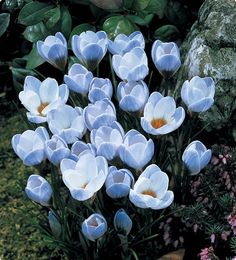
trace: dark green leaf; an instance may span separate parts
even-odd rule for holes
[[[165,14],[169,21],[174,24],[178,25],[182,25],[186,23],[187,21],[187,16],[186,11],[182,4],[176,1],[172,1],[174,0],[170,1],[169,0],[167,7],[165,11]]]
[[[104,21],[103,30],[107,32],[108,36],[110,39],[114,39],[118,34],[122,33],[128,35],[137,30],[139,30],[137,26],[132,22],[130,20],[123,16],[113,16]]]
[[[150,0],[146,8],[145,7],[145,11],[150,12],[148,13],[153,13],[157,15],[158,15],[159,18],[163,18],[165,11],[166,5],[167,7],[168,0]]]
[[[160,40],[164,42],[174,41],[175,40],[179,37],[180,33],[177,27],[173,25],[164,25],[157,29],[154,33],[154,38]]]
[[[4,34],[9,24],[10,20],[10,14],[8,13],[4,13],[0,14],[0,37]]]
[[[33,69],[44,63],[44,59],[42,59],[40,55],[38,53],[36,46],[33,46],[33,47],[30,53],[26,56],[27,62],[26,69]]]
[[[60,8],[61,7],[57,7],[55,8],[54,8],[46,12],[44,18],[44,22],[45,22],[47,27],[49,28],[53,28],[59,20],[61,15]]]
[[[123,0],[123,4],[126,9],[131,9],[133,4],[135,0]]]
[[[71,33],[72,25],[72,19],[67,7],[63,6],[61,8],[61,13],[60,26],[60,30],[67,39],[69,39],[70,33]]]
[[[132,5],[132,9],[137,10],[135,11],[140,11],[145,9],[149,4],[150,0],[134,0]]]
[[[143,18],[137,15],[127,15],[127,18],[132,21],[132,22],[142,26],[147,25],[150,23],[154,16],[154,14],[148,14]]]
[[[53,8],[53,6],[46,3],[35,1],[27,4],[22,8],[19,14],[18,19],[19,23],[20,23],[27,26],[36,24],[43,20],[46,12]]]
[[[50,34],[50,32],[46,27],[43,22],[41,22],[39,23],[31,26],[27,26],[23,34],[25,38],[29,41],[34,43],[45,38],[46,36]]]

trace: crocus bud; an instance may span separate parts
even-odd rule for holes
[[[59,236],[60,238],[61,230],[61,224],[59,222],[57,218],[52,211],[49,211],[48,215],[48,219],[51,230],[54,236],[58,238]]]
[[[130,232],[132,228],[132,221],[125,211],[124,209],[119,209],[116,213],[114,217],[114,226],[116,231],[120,233],[125,233],[123,234],[128,235]]]
[[[102,236],[107,230],[107,223],[105,219],[101,214],[95,213],[91,215],[91,216],[84,220],[84,221],[82,224],[82,232],[86,238],[92,241],[94,241]]]
[[[28,197],[32,200],[44,206],[48,206],[49,205],[49,201],[51,197],[52,193],[52,189],[50,185],[47,180],[42,177],[38,175],[31,175],[28,179],[26,189],[25,187],[25,191]]]

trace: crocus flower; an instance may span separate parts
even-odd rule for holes
[[[68,105],[64,105],[50,111],[47,118],[50,131],[54,134],[58,135],[63,139],[69,144],[73,143],[79,139],[81,139],[85,133],[86,132],[86,128],[84,123],[82,113],[83,115],[83,109],[79,107],[74,108]]]
[[[82,226],[82,232],[86,238],[92,241],[94,241],[104,235],[104,234],[107,230],[107,223],[105,219],[101,214],[95,213],[83,221]]]
[[[92,31],[85,31],[87,32],[83,32],[79,35],[74,35],[72,38],[72,49],[74,53],[83,65],[90,70],[94,70],[100,62],[106,53],[108,45],[108,41],[107,34],[103,31],[94,32]]]
[[[149,95],[149,91],[147,86],[145,82],[141,80],[142,81],[135,82],[137,81],[124,82],[120,82],[117,88],[117,96],[121,109],[127,112],[133,112],[142,111],[144,106],[146,103],[148,99]]]
[[[72,91],[85,95],[87,94],[89,90],[89,86],[93,78],[93,76],[92,72],[88,71],[85,67],[80,64],[73,64],[69,70],[67,75],[64,76],[64,80],[67,85]]]
[[[108,172],[108,165],[106,160],[104,157],[100,156],[95,157],[92,153],[82,153],[79,157],[78,161],[76,162],[70,159],[63,159],[60,166],[63,178],[63,181],[70,191],[72,197],[77,200],[84,201],[92,197],[103,185],[106,179]]]
[[[167,207],[173,202],[174,196],[173,192],[168,190],[169,179],[166,173],[162,172],[158,166],[154,164],[152,164],[147,167],[139,177],[134,186],[130,191],[129,198],[132,203],[138,207],[143,208],[162,209]]]
[[[212,153],[210,149],[207,150],[205,146],[202,142],[198,141],[194,141],[190,143],[184,151],[183,155],[182,156],[182,160],[188,169],[190,173],[190,175],[195,175],[199,173],[209,162],[211,158]]]
[[[97,78],[95,77],[92,81],[90,85],[89,90],[88,99],[93,103],[99,100],[101,100],[105,98],[111,99],[113,92],[113,87],[111,81],[107,78],[105,79],[101,78]]]
[[[183,85],[181,91],[181,97],[183,101],[187,106],[189,111],[198,112],[202,112],[206,111],[211,107],[214,102],[215,86],[213,79],[210,77],[201,78],[198,76],[194,76],[190,81],[186,80]]]
[[[144,37],[143,36],[141,32],[137,31],[136,31],[127,36],[124,34],[118,34],[114,40],[114,41],[109,40],[108,49],[113,55],[116,54],[122,55],[130,51],[134,48],[136,47],[140,47],[144,49],[145,45]]]
[[[67,42],[65,38],[62,33],[58,32],[53,36],[51,35],[47,37],[44,41],[38,41],[37,44],[37,49],[39,54],[44,60],[48,62],[55,67],[63,71],[65,68],[67,61],[67,52],[68,54],[67,47]]]
[[[101,100],[97,101],[93,104],[88,104],[88,106],[84,108],[83,117],[84,115],[84,120],[86,127],[90,130],[99,128],[101,126],[106,125],[110,126],[113,121],[116,121],[116,110],[114,105],[108,98]]]
[[[128,215],[125,211],[124,209],[119,209],[116,213],[114,217],[113,223],[114,223],[115,230],[119,232],[124,233],[126,235],[128,235],[130,232],[132,228],[132,221]]]
[[[136,81],[143,80],[147,75],[149,71],[148,66],[147,57],[145,52],[142,47],[137,47],[123,55],[119,55],[117,54],[112,56],[112,65],[114,70],[118,77],[124,81]]]
[[[141,125],[145,132],[155,135],[163,135],[171,132],[177,129],[182,123],[185,117],[185,110],[181,107],[176,108],[176,104],[173,98],[169,96],[164,97],[158,92],[153,92],[150,96],[144,108],[144,115],[141,119]]]
[[[111,123],[111,126],[102,126],[97,129],[93,129],[91,132],[90,136],[91,142],[96,148],[97,154],[98,155],[104,156],[108,161],[115,159],[118,155],[118,150],[120,146],[123,142],[124,135],[124,131],[122,127],[118,122],[115,121]]]
[[[46,129],[43,127],[38,127],[35,131],[31,130],[27,130],[21,134],[17,134],[12,137],[12,146],[16,154],[18,155],[25,165],[30,166],[36,165],[41,163],[45,158],[46,160],[45,147],[45,141],[49,139],[49,136]]]
[[[123,143],[120,147],[119,149],[119,153],[121,160],[129,166],[135,169],[141,169],[152,159],[154,152],[154,144],[151,138],[147,142],[147,139],[143,135],[136,130],[132,129],[126,133]]]
[[[159,40],[156,40],[153,44],[151,54],[152,55],[152,59],[157,69],[163,76],[163,77],[168,78],[175,74],[175,73],[179,68],[181,65],[179,50],[177,46],[174,42],[164,43]]]
[[[72,145],[71,150],[71,156],[70,156],[73,160],[78,161],[79,155],[82,153],[92,153],[95,157],[97,153],[96,152],[96,147],[90,143],[86,143],[82,141],[77,141]]]
[[[54,165],[58,165],[61,161],[61,160],[70,156],[70,149],[69,149],[67,144],[61,137],[57,135],[53,135],[49,141],[48,139],[45,143],[45,150],[48,160],[54,164]]]
[[[69,95],[69,91],[67,85],[63,84],[59,86],[56,80],[51,78],[47,78],[42,82],[36,78],[32,76],[26,76],[24,84],[24,89],[19,94],[19,98],[24,106],[29,112],[27,112],[27,117],[31,122],[36,123],[42,123],[47,121],[46,117],[48,112],[52,109],[58,107],[62,103],[66,103]]]
[[[31,175],[28,179],[26,189],[25,187],[25,191],[28,197],[32,200],[42,205],[47,206],[49,205],[49,201],[51,197],[52,193],[52,189],[50,185],[47,180],[42,177],[38,175]]]
[[[48,219],[51,230],[53,234],[56,238],[59,238],[61,233],[62,229],[61,225],[54,213],[51,211],[49,211],[48,215]]]
[[[130,187],[132,187],[134,183],[134,178],[132,174],[129,170],[125,169],[120,169],[118,170],[115,166],[111,166],[110,168],[109,166],[109,171],[105,184],[106,188],[106,192],[108,196],[114,199],[124,197],[128,195],[130,190]]]

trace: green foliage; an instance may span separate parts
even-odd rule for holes
[[[4,34],[7,29],[8,26],[10,21],[10,14],[6,13],[2,13],[1,15],[0,13],[0,37]]]
[[[37,50],[36,46],[34,45],[30,53],[25,57],[27,60],[26,69],[31,70],[29,69],[33,69],[37,67],[45,62],[38,53]]]
[[[180,32],[176,26],[172,25],[164,25],[160,27],[154,32],[154,38],[162,41],[165,42],[173,41],[179,37],[180,33]]]

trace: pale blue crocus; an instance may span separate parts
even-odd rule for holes
[[[113,223],[114,223],[115,230],[119,233],[125,234],[126,236],[130,233],[133,224],[131,219],[128,215],[124,209],[119,209],[116,213],[114,217]]]
[[[134,185],[133,189],[130,189],[129,200],[136,206],[142,208],[151,208],[156,210],[165,208],[169,206],[173,202],[174,196],[173,192],[168,190],[169,180],[168,175],[164,172],[162,172],[158,166],[154,164],[151,164],[143,171]]]
[[[64,183],[70,191],[72,197],[76,200],[80,201],[84,201],[90,199],[97,191],[101,189],[101,188],[105,182],[108,172],[108,166],[107,162],[105,158],[101,156],[95,156],[91,153],[81,153],[79,156],[77,163],[76,161],[69,159],[63,159],[60,165],[60,167],[62,174],[62,178]]]
[[[141,125],[145,132],[154,135],[162,135],[167,134],[177,129],[181,125],[184,120],[185,116],[185,110],[181,107],[176,108],[176,104],[174,99],[170,96],[164,97],[158,92],[153,92],[150,96],[144,108],[144,115],[141,119]]]
[[[52,195],[52,189],[48,181],[39,175],[31,175],[28,179],[26,189],[25,187],[25,191],[28,197],[32,200],[44,206],[48,206],[49,204],[50,199]]]
[[[82,141],[77,141],[72,145],[71,149],[71,153],[70,158],[76,161],[78,161],[80,154],[85,153],[91,153],[95,156],[97,155],[96,151],[96,147],[90,143],[86,143]]]
[[[109,162],[117,157],[118,157],[118,150],[120,146],[123,142],[124,135],[124,131],[122,127],[118,122],[114,121],[115,122],[112,122],[110,126],[102,126],[97,129],[93,129],[90,134],[90,139],[92,144],[96,147],[97,155],[99,155],[104,156]]]
[[[181,65],[180,55],[179,50],[177,45],[173,42],[164,43],[159,40],[156,40],[153,44],[151,52],[152,59],[157,69],[162,75],[163,77],[168,78],[169,78],[174,75]]]
[[[136,81],[143,80],[147,75],[149,71],[147,57],[145,51],[140,47],[135,47],[135,48],[128,52],[123,55],[119,55],[117,54],[112,56],[112,65],[115,72],[118,77],[124,81]]]
[[[131,187],[133,187],[134,182],[134,178],[132,174],[129,170],[125,169],[118,169],[114,166],[110,166],[112,167],[109,167],[109,171],[105,184],[106,188],[106,192],[108,196],[114,199],[115,199],[127,196],[129,193]]]
[[[44,60],[48,62],[55,67],[63,71],[64,71],[67,61],[68,50],[67,49],[67,42],[65,38],[62,33],[58,32],[53,36],[51,35],[47,37],[44,41],[38,41],[37,44],[37,49],[39,54]]]
[[[117,88],[117,96],[119,103],[120,108],[125,111],[128,112],[135,112],[142,111],[148,99],[149,95],[149,91],[147,86],[145,82],[141,80],[141,81],[120,82]]]
[[[66,158],[70,156],[70,150],[68,147],[67,143],[61,137],[57,135],[53,135],[49,141],[48,139],[45,143],[45,150],[48,160],[54,164],[55,165],[59,165],[62,159]]]
[[[49,111],[53,109],[58,107],[58,106],[67,102],[69,96],[69,92],[68,88],[65,84],[59,85],[55,79],[51,78],[47,78],[42,82],[36,78],[32,76],[28,76],[25,78],[23,90],[19,94],[19,98],[22,104],[29,112],[26,113],[28,120],[34,123],[42,123],[47,121],[46,117]]]
[[[109,126],[114,121],[116,121],[116,110],[114,105],[109,99],[105,98],[105,99],[97,101],[93,104],[88,104],[88,106],[84,108],[83,116],[86,127],[90,130],[99,128],[101,126],[105,125]]]
[[[144,135],[141,134],[141,133],[134,129],[132,129],[126,133],[123,143],[120,147],[119,150],[119,154],[122,161],[127,165],[132,168],[139,170],[143,168],[152,158],[154,153],[154,144],[152,140],[152,139],[147,140]]]
[[[67,75],[64,76],[64,80],[68,87],[73,91],[77,93],[79,93],[85,96],[88,93],[90,84],[93,78],[93,76],[92,72],[88,71],[85,67],[80,64],[73,64],[69,70]]]
[[[195,175],[199,173],[209,162],[211,158],[212,154],[211,150],[206,148],[204,144],[201,142],[197,140],[190,143],[184,151],[183,155],[182,156],[182,160],[187,168],[188,168],[190,175]]]
[[[181,91],[181,97],[183,101],[187,106],[189,111],[196,112],[204,112],[208,110],[212,105],[214,103],[215,85],[213,80],[211,77],[207,77],[201,78],[198,76],[194,76],[190,81],[186,80],[183,84]]]
[[[107,230],[107,224],[106,220],[101,214],[95,213],[91,215],[88,218],[83,221],[82,226],[82,232],[84,236],[88,239],[92,241],[94,241],[104,235]]]
[[[108,41],[107,34],[103,31],[94,32],[92,31],[85,31],[87,32],[83,32],[79,35],[74,35],[72,38],[72,43],[71,41],[73,51],[76,56],[85,67],[90,70],[94,70],[106,54],[108,45]]]
[[[51,110],[48,114],[47,119],[50,131],[54,134],[58,135],[63,139],[64,139],[66,143],[70,144],[82,138],[86,131],[86,127],[83,120],[83,109],[79,107],[74,108],[68,105],[63,105],[55,109]]]
[[[49,225],[53,234],[56,238],[59,238],[61,233],[62,229],[61,225],[58,219],[52,211],[49,211],[48,216]]]
[[[92,81],[89,88],[89,92],[88,97],[89,101],[93,103],[99,100],[101,100],[105,98],[111,99],[113,92],[113,87],[111,81],[107,78],[105,79],[101,78],[97,78],[95,77]]]
[[[137,31],[132,33],[128,36],[124,34],[119,34],[115,37],[114,41],[109,40],[108,49],[111,54],[117,54],[122,55],[130,51],[134,48],[136,47],[140,47],[144,49],[145,45],[144,37],[143,36],[141,32]]]
[[[41,163],[45,158],[46,160],[45,147],[45,141],[49,139],[49,136],[47,130],[43,127],[38,127],[35,131],[31,130],[27,130],[21,134],[17,134],[12,137],[12,146],[16,154],[18,155],[25,165],[30,166],[37,165]]]

